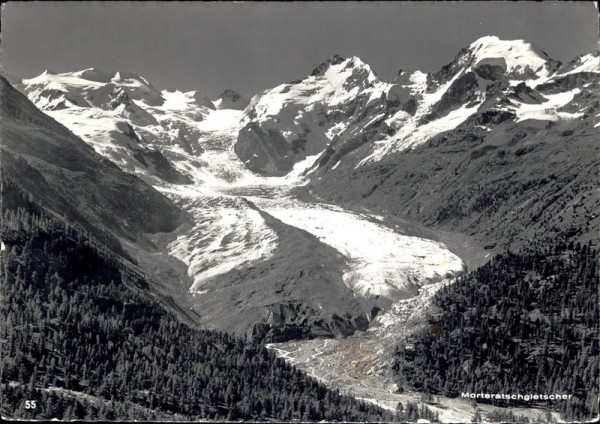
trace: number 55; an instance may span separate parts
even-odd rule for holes
[[[36,401],[34,400],[26,400],[25,403],[25,409],[36,409]]]

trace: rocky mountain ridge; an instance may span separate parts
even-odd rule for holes
[[[92,146],[99,153],[116,163],[128,172],[134,173],[149,182],[162,181],[178,184],[187,184],[193,180],[173,166],[173,157],[179,154],[194,154],[202,150],[197,141],[199,134],[194,124],[201,121],[211,111],[216,109],[215,104],[206,96],[196,91],[184,92],[175,89],[159,90],[138,74],[119,72],[107,72],[92,68],[81,71],[61,73],[47,71],[34,78],[21,80],[22,90],[38,108],[63,123]]]
[[[550,237],[564,231],[585,241],[597,238],[598,217],[593,211],[598,209],[599,199],[595,189],[600,181],[598,173],[600,158],[597,141],[600,107],[600,61],[598,53],[584,55],[566,64],[561,64],[542,55],[543,61],[532,75],[528,67],[521,73],[485,74],[483,79],[476,71],[484,58],[477,62],[472,58],[477,49],[463,52],[437,75],[426,79],[424,94],[446,80],[446,90],[432,106],[423,110],[418,123],[414,118],[380,119],[378,134],[390,133],[379,140],[377,134],[360,140],[350,137],[332,142],[327,153],[322,155],[311,184],[314,193],[322,199],[404,218],[434,228],[455,231],[474,236],[483,245],[492,250],[520,246],[535,235]]]

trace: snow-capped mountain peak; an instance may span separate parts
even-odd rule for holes
[[[477,40],[470,45],[469,49],[474,58],[474,64],[476,67],[478,63],[486,59],[503,59],[506,64],[507,72],[512,72],[523,73],[527,67],[535,71],[545,64],[550,59],[546,53],[523,40],[503,40],[495,36],[486,36]]]
[[[461,50],[455,58],[437,72],[431,74],[430,90],[471,72],[486,81],[494,81],[503,80],[507,81],[514,86],[522,81],[527,81],[532,86],[545,82],[562,63],[549,57],[545,52],[524,40],[503,40],[496,36],[485,36],[480,38]]]
[[[34,78],[23,80],[23,90],[36,106],[69,128],[92,146],[99,153],[119,164],[125,169],[147,179],[157,177],[168,182],[190,182],[189,178],[173,167],[169,160],[174,155],[178,157],[197,154],[201,150],[198,141],[201,130],[198,125],[215,107],[208,97],[197,91],[184,93],[177,90],[159,90],[138,73],[118,71],[107,71],[96,68],[88,68],[79,71],[60,73],[45,72]]]
[[[273,175],[284,174],[292,169],[295,163],[321,152],[320,165],[335,168],[343,156],[360,148],[363,158],[358,165],[378,160],[395,151],[414,148],[441,133],[453,130],[473,116],[484,112],[512,114],[517,122],[528,119],[568,120],[583,116],[582,110],[574,106],[564,109],[579,95],[575,88],[594,79],[594,73],[600,70],[597,55],[591,54],[583,56],[565,66],[525,40],[504,40],[494,36],[484,36],[460,50],[452,61],[435,73],[401,71],[392,82],[382,81],[365,62],[354,56],[346,58],[336,55],[322,63],[306,78],[277,86],[254,97],[246,111],[236,149],[237,153],[252,171]]]
[[[583,109],[569,104],[584,96],[576,89],[593,80],[600,69],[598,53],[584,55],[564,65],[524,40],[504,40],[494,36],[485,36],[464,47],[452,61],[437,72],[403,71],[391,82],[381,80],[368,64],[356,56],[345,57],[333,55],[319,65],[304,79],[281,84],[256,95],[249,102],[233,90],[225,90],[214,102],[199,91],[184,92],[174,89],[160,91],[139,74],[119,71],[111,72],[93,68],[59,74],[49,71],[23,82],[24,90],[37,106],[48,112],[55,111],[79,122],[83,113],[95,122],[86,129],[103,153],[114,151],[114,146],[107,146],[105,133],[89,131],[104,117],[109,121],[126,119],[146,143],[179,146],[188,154],[199,151],[198,134],[205,129],[200,123],[212,110],[235,109],[242,120],[235,151],[250,170],[268,175],[285,175],[299,162],[320,156],[319,163],[334,168],[346,154],[360,148],[362,157],[358,165],[379,160],[390,153],[415,147],[441,133],[453,130],[474,115],[488,111],[513,114],[517,121],[527,119],[573,119],[583,115]],[[111,124],[109,133],[115,133],[119,127]]]
[[[81,78],[86,80],[99,82],[106,83],[110,82],[115,76],[119,72],[108,72],[91,67],[93,68],[90,68],[75,72],[72,73],[73,76]]]
[[[335,91],[335,95],[339,95],[342,90],[351,90],[353,87],[373,85],[380,81],[372,70],[371,67],[355,55],[336,64],[331,64],[323,74]]]
[[[150,106],[158,106],[165,102],[159,91],[143,77],[134,73],[112,72],[100,70],[96,68],[89,68],[80,71],[60,73],[55,73],[47,70],[36,77],[22,80],[27,94],[37,106],[43,109],[51,108],[58,94],[61,93],[70,104],[82,107],[98,107],[102,104],[106,104],[109,94],[113,92],[116,87],[122,87],[131,99],[141,101]]]
[[[276,175],[284,174],[291,171],[295,162],[322,152],[333,139],[347,129],[358,125],[358,121],[365,119],[372,120],[368,113],[384,106],[386,93],[392,85],[380,80],[368,65],[356,56],[346,58],[336,55],[321,64],[308,76],[304,79],[283,84],[254,96],[245,112],[243,123],[245,127],[240,133],[235,151],[251,170]],[[276,144],[278,151],[276,155],[267,152]]]

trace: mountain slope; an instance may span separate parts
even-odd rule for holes
[[[246,110],[235,151],[250,170],[268,175],[280,175],[288,173],[296,162],[318,155],[321,172],[312,177],[317,180],[326,170],[334,168],[351,152],[360,151],[347,160],[360,165],[379,161],[387,155],[413,148],[442,133],[454,130],[477,113],[505,111],[514,115],[509,118],[518,122],[525,119],[574,120],[583,116],[582,111],[567,107],[582,93],[594,93],[594,87],[583,86],[594,81],[600,71],[597,53],[582,56],[567,64],[561,64],[536,47],[522,40],[504,40],[491,36],[483,37],[461,50],[453,60],[439,71],[431,74],[401,71],[396,79],[388,83],[379,79],[369,66],[356,57],[346,59],[336,56],[323,63],[304,79],[281,85],[255,96]]]
[[[540,236],[550,238],[559,233],[572,233],[582,240],[597,239],[599,195],[595,189],[600,181],[599,170],[600,154],[597,139],[600,108],[600,66],[598,54],[587,55],[562,66],[546,57],[535,73],[504,70],[486,80],[474,75],[473,66],[488,58],[477,58],[477,48],[463,51],[454,61],[422,84],[431,87],[449,85],[432,108],[425,109],[415,125],[415,119],[401,120],[396,133],[380,139],[363,130],[364,142],[356,143],[356,138],[342,139],[332,143],[320,159],[319,168],[313,175],[311,187],[316,196],[331,202],[404,218],[431,227],[474,235],[481,244],[490,248],[523,245],[530,237]],[[468,113],[455,120],[447,117],[468,109]],[[462,85],[453,92],[452,85],[462,78]],[[381,127],[389,127],[394,120],[382,120]],[[444,120],[452,126],[444,127],[436,124]],[[469,109],[469,103],[474,101],[476,105]]]
[[[178,184],[189,184],[192,180],[185,173],[173,166],[170,159],[183,155],[192,155],[202,150],[197,143],[199,132],[195,125],[216,106],[205,96],[195,91],[184,93],[174,89],[160,91],[137,73],[107,72],[91,68],[85,70],[58,74],[47,71],[34,78],[22,80],[23,90],[36,106],[68,127],[93,147],[99,153],[116,163],[127,172],[134,173],[150,182],[161,181]]]
[[[291,366],[260,345],[249,344],[224,333],[192,329],[163,308],[147,291],[148,283],[142,276],[130,273],[114,256],[88,234],[49,215],[30,200],[18,186],[9,184],[5,189],[10,191],[2,205],[1,236],[6,248],[1,251],[2,274],[0,318],[2,386],[0,412],[4,418],[23,420],[167,420],[171,421],[300,420],[388,421],[395,419],[391,413],[328,389]],[[24,398],[37,404],[34,408],[27,408]]]
[[[122,171],[115,164],[99,155],[86,143],[74,135],[66,128],[39,110],[23,95],[10,86],[4,79],[0,77],[0,120],[2,178],[15,184],[47,212],[67,222],[71,225],[89,232],[96,239],[122,258],[130,267],[145,275],[151,285],[151,290],[175,311],[182,312],[182,319],[188,319],[185,290],[189,284],[183,264],[167,255],[165,245],[173,237],[171,233],[189,220],[190,216],[178,208],[173,202],[137,177]],[[8,196],[4,191],[2,197]]]
[[[96,154],[92,148],[75,136],[66,128],[40,111],[23,95],[10,86],[4,78],[0,77],[1,110],[2,172],[14,181],[18,181],[22,188],[31,194],[36,201],[52,212],[75,223],[105,240],[120,238],[144,244],[150,244],[143,234],[172,231],[185,221],[185,216],[172,202],[136,177],[120,170],[116,165]]]
[[[302,80],[280,85],[253,97],[245,111],[245,115],[235,148],[236,152],[250,170],[266,175],[283,175],[292,170],[294,164],[304,159],[321,153],[336,135],[360,126],[365,127],[369,125],[364,119],[383,107],[381,99],[390,86],[378,79],[369,66],[356,57],[344,59],[336,55],[316,68],[309,76]]]
[[[579,107],[571,103],[582,116],[577,121],[552,120],[546,116],[514,122],[509,111],[486,111],[475,115],[452,131],[441,134],[409,152],[390,153],[380,160],[356,166],[356,162],[361,160],[360,150],[350,155],[334,170],[329,170],[312,184],[314,192],[328,201],[368,208],[378,213],[400,216],[429,226],[474,235],[483,245],[491,248],[523,243],[535,236],[550,238],[559,233],[571,233],[586,241],[590,238],[597,239],[599,196],[596,189],[599,183],[600,147],[597,142],[596,116],[600,110],[596,93],[600,86],[597,79],[588,86]]]

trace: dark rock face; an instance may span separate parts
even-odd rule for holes
[[[306,144],[306,139],[301,136],[297,136],[291,143],[283,137],[280,131],[270,128],[264,128],[258,125],[248,125],[240,130],[234,150],[237,155],[245,164],[248,169],[256,173],[269,176],[279,176],[284,175],[291,171],[299,156],[300,157],[305,157],[304,147]]]
[[[151,168],[154,174],[155,174],[164,181],[175,184],[191,184],[193,181],[187,176],[176,170],[159,150],[144,149],[136,152],[134,156],[139,162],[147,168]]]
[[[364,316],[354,316],[347,314],[343,318],[334,313],[328,318],[313,319],[314,316],[319,316],[319,312],[303,304],[282,303],[268,308],[268,317],[266,322],[255,324],[249,331],[247,338],[255,342],[263,341],[267,343],[275,343],[293,340],[321,337],[344,337],[352,335],[357,331],[366,331],[370,321]]]
[[[427,76],[428,90],[443,84],[449,81],[459,72],[464,69],[464,65],[462,59],[470,53],[469,49],[465,47],[459,51],[455,58],[449,63],[444,66],[438,71]]]
[[[508,97],[523,103],[532,104],[539,104],[544,102],[547,100],[536,90],[532,89],[523,82],[512,88],[512,93],[510,93]]]
[[[478,87],[478,82],[474,73],[468,72],[455,80],[441,98],[440,101],[436,103],[429,114],[425,115],[422,121],[424,123],[443,117],[453,110],[458,108],[464,104],[476,99],[476,90]]]
[[[465,126],[486,125],[497,125],[505,121],[510,120],[515,118],[515,114],[507,111],[495,110],[487,110],[480,113],[475,114],[466,121],[465,122]]]
[[[119,106],[123,105],[127,108],[131,106],[131,103],[129,97],[125,91],[121,88],[116,88],[114,94],[109,103],[110,109],[114,110]]]
[[[319,168],[323,168],[335,166],[336,163],[347,155],[351,154],[377,136],[382,134],[390,130],[381,118],[380,120],[375,121],[368,127],[361,128],[361,131],[354,131],[350,137],[338,138],[333,141],[332,142],[326,151],[321,157],[319,163]]]
[[[310,74],[312,76],[323,76],[325,72],[326,72],[330,65],[335,65],[339,64],[345,60],[344,58],[336,54],[315,68]]]
[[[193,97],[196,102],[199,106],[203,106],[213,110],[217,109],[216,108],[213,102],[205,95],[201,93],[197,92],[195,92]]]
[[[590,72],[582,72],[578,73],[570,74],[554,79],[550,82],[542,84],[536,88],[542,93],[553,94],[560,92],[569,91],[575,88],[583,86],[583,85],[598,80],[598,73]]]
[[[240,101],[243,97],[238,93],[233,90],[230,89],[226,89],[219,97],[223,99],[226,98],[234,102]]]
[[[269,175],[284,175],[292,169],[294,164],[292,148],[278,131],[273,129],[265,130],[258,126],[249,126],[244,128],[239,132],[237,142],[234,148],[235,152],[245,164],[247,168],[254,172]]]
[[[397,110],[403,110],[412,115],[415,114],[417,107],[417,97],[411,94],[410,89],[404,87],[399,84],[395,84],[389,90],[386,97],[386,109],[390,112]]]
[[[480,61],[477,65],[473,67],[473,71],[479,76],[484,79],[491,80],[495,80],[499,79],[505,75],[507,68],[505,60],[502,58],[487,58]]]

